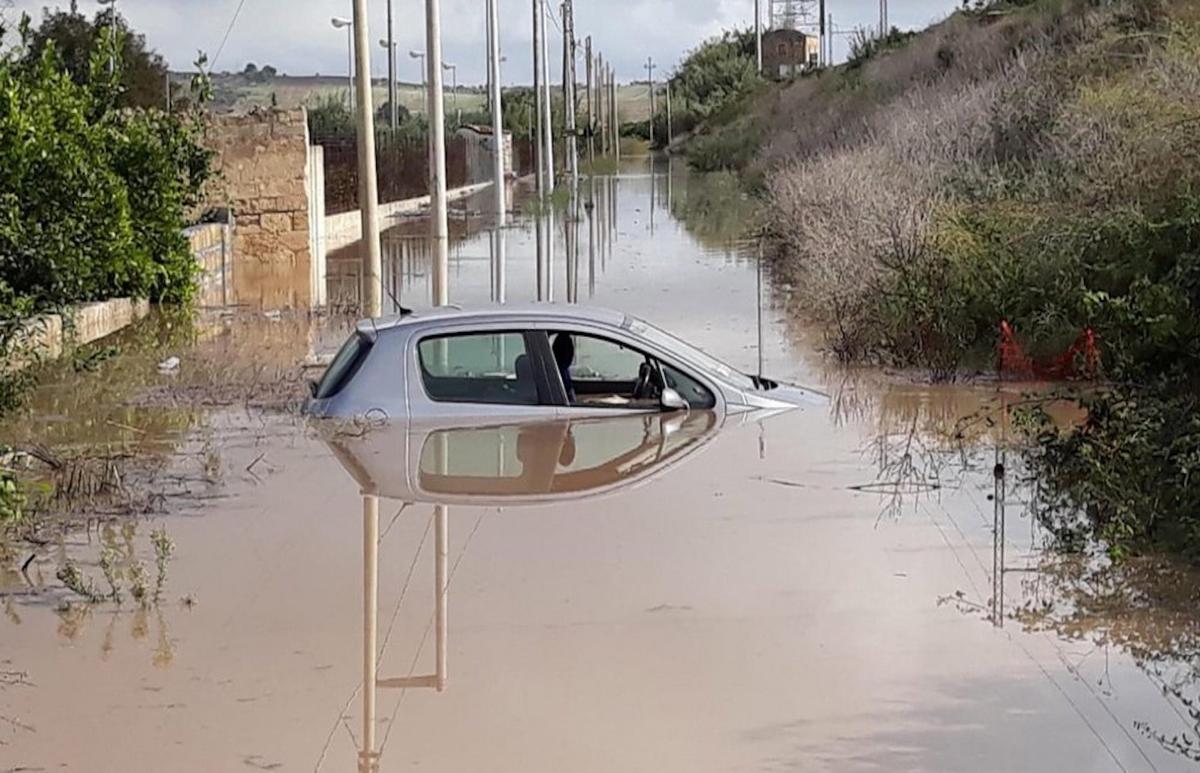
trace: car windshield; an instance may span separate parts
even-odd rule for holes
[[[756,389],[754,379],[674,336],[639,319],[627,317],[623,326],[632,333],[640,336],[666,350],[677,354],[683,359],[720,377],[731,385],[741,389]]]

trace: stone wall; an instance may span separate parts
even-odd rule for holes
[[[305,110],[255,109],[248,113],[216,116],[209,130],[209,144],[217,153],[215,164],[220,176],[211,204],[230,206],[234,222],[231,302],[269,308],[297,308],[310,306],[313,300],[307,179],[308,145]]]

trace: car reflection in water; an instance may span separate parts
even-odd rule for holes
[[[501,506],[548,504],[615,494],[646,483],[686,460],[713,438],[721,422],[711,410],[680,413],[661,413],[477,427],[416,427],[406,424],[386,425],[359,436],[331,435],[325,439],[331,451],[360,487],[363,507],[364,630],[363,649],[362,731],[357,766],[362,773],[377,772],[382,753],[376,742],[376,698],[379,689],[427,688],[442,691],[447,687],[448,555],[450,505]],[[378,559],[380,498],[434,505],[435,544],[435,673],[388,676],[378,674]]]

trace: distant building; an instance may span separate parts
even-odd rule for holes
[[[819,37],[808,35],[801,31],[789,29],[773,29],[763,34],[763,61],[764,75],[771,78],[783,79],[795,76],[808,68],[819,66]]]

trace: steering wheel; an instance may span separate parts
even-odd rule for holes
[[[661,375],[657,368],[648,360],[641,364],[637,381],[634,388],[633,395],[634,399],[641,400],[657,399],[662,390]]]

